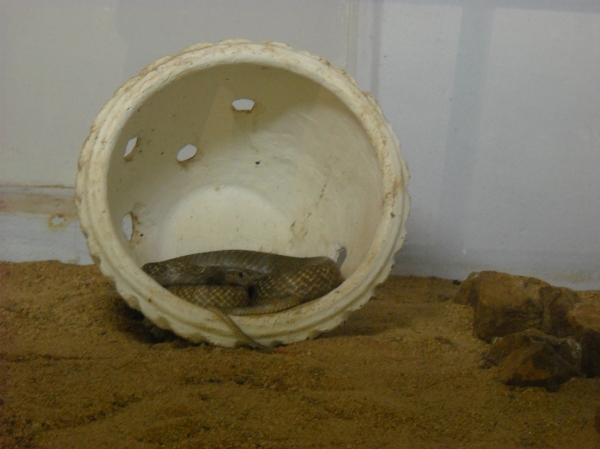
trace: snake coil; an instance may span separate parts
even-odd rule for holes
[[[230,315],[253,315],[280,312],[325,295],[344,282],[338,264],[328,257],[301,258],[247,250],[225,250],[193,254],[159,262],[146,263],[142,268],[154,280],[174,294],[191,303],[207,309],[215,313],[239,336],[253,348],[270,349],[251,339],[231,320]]]

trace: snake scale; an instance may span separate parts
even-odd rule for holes
[[[328,257],[301,258],[247,250],[225,250],[193,254],[158,262],[147,263],[141,268],[154,280],[174,294],[191,303],[210,310],[218,315],[230,328],[236,334],[252,347],[263,349],[270,349],[251,339],[231,320],[230,315],[253,315],[279,312],[323,296],[339,286],[343,280],[338,264]]]

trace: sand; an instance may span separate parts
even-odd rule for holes
[[[192,344],[148,325],[140,313],[130,309],[96,267],[70,265],[51,261],[15,264],[0,263],[0,448],[53,448],[529,448],[600,448],[600,439],[593,423],[599,400],[600,379],[574,379],[562,385],[558,392],[550,393],[540,388],[513,388],[499,383],[495,369],[485,369],[481,359],[488,346],[472,334],[473,309],[452,302],[458,283],[437,278],[391,277],[364,308],[354,313],[345,324],[315,340],[289,345],[269,354],[243,348],[228,349]]]

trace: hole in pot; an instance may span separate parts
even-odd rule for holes
[[[135,147],[137,143],[138,138],[137,136],[132,138],[128,141],[128,142],[125,149],[124,156],[125,157],[127,157],[132,152]]]
[[[336,264],[340,267],[342,266],[347,257],[347,251],[345,247],[340,247],[336,253]]]
[[[133,232],[133,219],[131,213],[126,213],[128,214],[125,214],[122,220],[122,229],[124,234],[127,239],[127,240],[131,240]]]
[[[189,144],[181,148],[177,154],[177,159],[179,162],[183,162],[188,160],[195,156],[197,152],[197,147],[191,144]]]
[[[60,225],[65,222],[65,219],[63,215],[57,214],[58,215],[54,215],[51,219],[50,222],[52,226],[56,226]]]
[[[232,104],[233,108],[237,111],[243,111],[248,112],[252,111],[253,108],[256,102],[250,99],[241,98],[243,99],[238,99],[233,101]]]

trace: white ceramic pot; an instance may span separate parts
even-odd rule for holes
[[[407,191],[408,172],[399,152],[399,142],[374,99],[360,90],[352,78],[322,58],[278,43],[234,40],[214,44],[200,44],[156,61],[122,86],[100,112],[80,155],[76,191],[80,222],[93,259],[113,282],[124,300],[156,324],[194,342],[206,341],[229,348],[242,343],[215,314],[190,304],[163,289],[139,268],[145,263],[198,252],[226,249],[249,249],[296,256],[328,256],[334,259],[341,248],[348,252],[341,270],[346,281],[327,296],[281,313],[258,316],[232,317],[245,334],[266,345],[287,344],[316,336],[342,323],[349,314],[368,302],[376,286],[388,277],[395,253],[401,246],[406,234],[404,226],[409,207]]]

